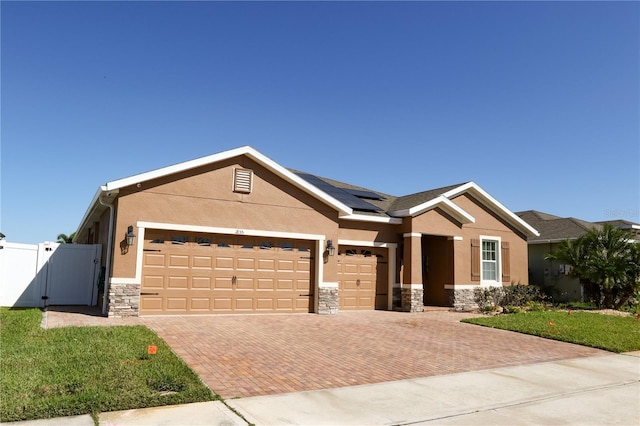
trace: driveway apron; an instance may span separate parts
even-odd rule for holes
[[[158,333],[213,391],[226,399],[370,384],[416,378],[606,354],[599,350],[506,331],[459,323],[460,319],[475,315],[442,311],[413,314],[383,311],[362,311],[358,312],[341,312],[336,315],[299,314],[279,315],[148,317],[139,320]]]

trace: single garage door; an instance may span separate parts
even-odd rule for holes
[[[140,306],[140,315],[161,315],[255,313],[308,313],[314,308],[311,282],[313,259],[312,241],[186,233],[148,230],[145,235]]]
[[[338,271],[340,310],[360,310],[387,309],[388,285],[388,272],[387,249],[379,248],[364,248],[348,246],[340,246],[338,257]]]

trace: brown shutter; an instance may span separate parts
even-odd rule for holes
[[[480,281],[481,277],[480,272],[480,239],[471,239],[471,281]]]
[[[502,275],[502,282],[510,282],[510,265],[509,246],[509,242],[501,242],[501,253]]]

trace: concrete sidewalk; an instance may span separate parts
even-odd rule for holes
[[[640,353],[582,358],[393,382],[333,389],[237,399],[226,401],[229,405],[243,414],[248,421],[257,425],[382,425],[439,424],[484,425],[488,424],[525,425],[571,424],[580,425],[640,425]]]
[[[547,425],[552,424],[575,425],[640,425],[640,352],[572,359],[367,385],[227,400],[226,403],[251,423],[258,425],[444,425]],[[235,426],[246,425],[245,421],[221,402],[211,402],[104,413],[99,415],[99,425],[214,425]],[[86,416],[19,422],[20,426],[50,426],[55,425],[94,426],[93,418]]]

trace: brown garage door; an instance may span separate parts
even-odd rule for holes
[[[375,248],[363,248],[347,246],[340,246],[338,257],[338,271],[340,310],[362,310],[387,309],[388,285],[388,276],[387,249]]]
[[[313,305],[311,290],[312,262],[312,241],[184,233],[148,230],[145,236],[141,290],[140,315],[168,315],[234,313],[284,313],[311,312]]]

